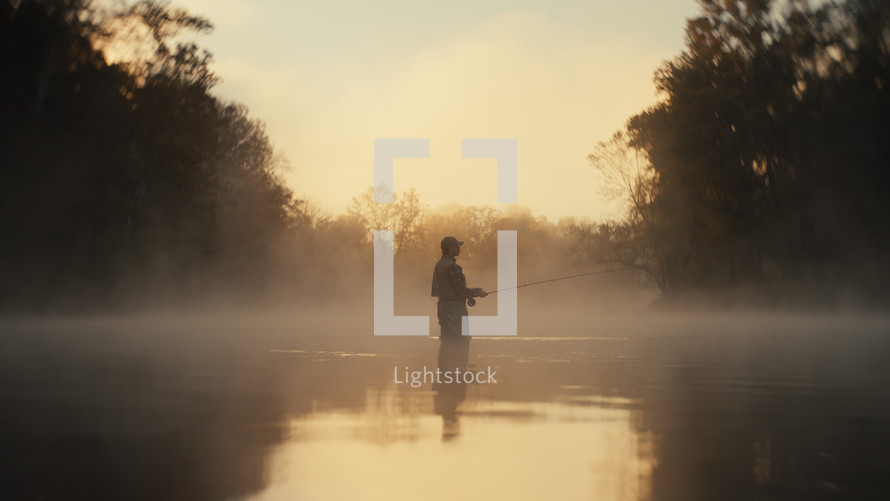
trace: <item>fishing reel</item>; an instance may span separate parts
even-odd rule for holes
[[[476,301],[475,298],[470,298],[468,299],[467,300],[467,305],[471,307],[476,305]]]

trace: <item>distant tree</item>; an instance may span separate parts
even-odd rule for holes
[[[597,184],[605,198],[623,203],[623,212],[617,221],[598,224],[574,224],[569,227],[569,233],[597,262],[641,269],[665,293],[671,286],[665,265],[670,259],[664,237],[657,234],[662,228],[659,221],[659,215],[653,208],[658,191],[658,177],[648,160],[638,149],[631,147],[625,131],[618,131],[607,141],[601,141],[587,159],[597,171]]]
[[[503,212],[488,206],[470,206],[465,211],[465,216],[468,222],[468,233],[466,237],[476,244],[481,246],[485,244],[496,235],[499,223],[504,217]]]
[[[347,213],[355,218],[364,229],[365,241],[372,242],[374,230],[393,230],[393,241],[394,253],[398,253],[417,246],[423,238],[424,230],[422,223],[426,208],[421,202],[418,194],[413,187],[406,192],[393,194],[393,203],[377,203],[374,199],[374,188],[372,187],[360,195],[354,197],[347,208]]]

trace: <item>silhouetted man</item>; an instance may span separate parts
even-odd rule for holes
[[[441,242],[442,257],[435,267],[432,280],[431,295],[438,298],[437,312],[440,326],[440,338],[449,338],[460,339],[462,335],[461,319],[468,314],[465,300],[477,297],[485,297],[489,294],[480,288],[468,288],[462,269],[455,261],[460,252],[460,246],[465,243],[449,236],[444,238]]]

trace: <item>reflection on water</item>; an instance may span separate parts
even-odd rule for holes
[[[460,416],[457,408],[466,398],[467,385],[462,383],[460,379],[453,376],[442,381],[437,380],[432,386],[434,395],[435,413],[442,416],[442,440],[447,441],[458,437],[460,433]],[[469,356],[470,339],[466,337],[455,339],[440,336],[437,364],[439,371],[449,374],[458,374],[462,371],[466,372]],[[457,379],[456,384],[453,379]]]
[[[640,444],[630,422],[628,410],[619,408],[581,407],[555,403],[548,404],[484,402],[466,407],[461,414],[461,438],[441,444],[442,421],[424,411],[408,419],[393,408],[371,408],[359,415],[341,413],[321,414],[295,419],[292,424],[295,437],[273,455],[273,484],[254,500],[346,499],[384,500],[401,499],[448,500],[457,499],[640,499],[651,469],[648,444]],[[368,398],[376,404],[396,404],[395,398]],[[431,399],[429,391],[409,398]]]
[[[348,332],[217,321],[18,322],[4,324],[0,342],[0,499],[349,499],[594,499],[598,500],[847,499],[887,499],[886,475],[890,469],[890,410],[890,330],[885,319],[705,318],[666,318],[622,320],[612,328],[543,335],[440,343],[433,339],[380,339],[358,330]],[[498,384],[426,383],[417,388],[394,380],[394,370],[431,368],[485,371],[490,365]]]

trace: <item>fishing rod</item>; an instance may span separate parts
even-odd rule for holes
[[[567,276],[544,280],[528,283],[512,287],[496,290],[488,293],[489,295],[504,291],[516,289],[529,286],[575,278],[586,276],[595,275],[637,269],[632,267],[625,267],[613,269],[596,271],[576,274]],[[471,298],[466,301],[469,306],[473,306],[477,303],[474,298]]]

